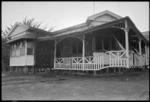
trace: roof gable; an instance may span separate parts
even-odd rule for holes
[[[15,23],[15,24],[10,31],[8,35],[8,37],[12,37],[13,35],[13,37],[21,35],[22,33],[26,31],[29,27],[20,23],[16,22],[18,23]]]
[[[93,15],[92,15],[87,18],[87,20],[96,20],[94,19],[98,17],[106,14],[111,16],[117,19],[123,18],[122,17],[118,15],[107,10],[104,11]]]
[[[76,31],[80,30],[81,31],[88,28],[88,27],[100,25],[105,23],[109,22],[122,18],[122,17],[111,12],[107,10],[102,12],[101,12],[88,17],[86,22],[81,24],[80,24],[67,28],[52,32],[54,33],[52,34],[57,34],[61,33],[72,32],[73,30],[73,33],[76,29]]]
[[[116,20],[118,19],[108,14],[104,14],[104,15],[99,16],[95,18],[95,21],[104,21],[106,22]]]
[[[103,24],[109,22],[119,19],[123,18],[122,17],[111,12],[107,10],[102,12],[101,12],[88,17],[87,20],[88,25],[91,26],[95,26]]]

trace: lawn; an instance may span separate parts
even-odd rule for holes
[[[75,75],[55,73],[53,72],[30,74],[24,75],[26,74],[7,73],[3,73],[2,76],[2,100],[149,100],[149,70],[146,70],[142,71],[130,72],[119,75],[118,74],[114,75],[106,76],[99,76],[79,75]]]

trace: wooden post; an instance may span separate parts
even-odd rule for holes
[[[57,42],[55,38],[54,45],[54,69],[56,68],[56,64],[55,66],[56,60],[56,46]]]
[[[139,54],[142,55],[141,44],[141,40],[140,38],[138,44],[139,42]]]
[[[37,46],[36,48],[37,44],[37,35],[36,38],[34,41],[34,67],[37,63],[36,62],[36,54],[37,56],[36,51]],[[33,70],[33,74],[34,72],[36,70]]]
[[[148,64],[147,61],[147,55],[148,57],[147,52],[146,42],[145,44],[145,58],[146,66]]]
[[[129,38],[128,34],[129,30],[128,27],[127,20],[125,20],[125,30],[124,28],[125,34],[125,38],[126,46],[126,50],[127,62],[127,68],[129,68]]]
[[[82,40],[83,44],[82,48],[82,52],[83,64],[83,71],[84,69],[85,65],[84,67],[85,61],[85,35],[83,33],[83,39]]]
[[[26,62],[27,58],[26,60],[27,52],[27,41],[25,41],[25,75],[27,72]]]
[[[139,37],[139,43],[138,41],[139,47],[139,56],[140,54],[139,59],[140,63],[138,64],[142,65],[142,59],[140,58],[142,58],[141,54],[142,56],[141,44],[141,39]]]

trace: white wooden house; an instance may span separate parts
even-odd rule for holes
[[[56,31],[50,33],[42,30],[33,28],[19,23],[16,23],[13,28],[10,32],[8,36],[11,39],[7,42],[12,46],[10,61],[10,68],[20,68],[29,67],[34,68],[34,70],[40,69],[44,66],[49,67],[55,70],[77,70],[88,71],[86,70],[96,71],[107,68],[131,68],[138,67],[149,66],[149,53],[147,49],[149,46],[149,42],[142,34],[137,28],[133,22],[129,17],[122,17],[111,12],[107,10],[93,15],[87,18],[86,22],[71,27]]]

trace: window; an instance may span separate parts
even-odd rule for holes
[[[33,55],[33,48],[27,48],[27,55]]]
[[[20,49],[20,56],[25,55],[25,49],[26,48],[22,47]]]
[[[12,49],[12,57],[16,56],[16,49],[14,49],[16,48]]]
[[[23,42],[18,42],[17,44],[17,42],[13,44],[12,43],[11,47],[12,45],[10,53],[10,57],[22,56],[25,55],[25,43]]]
[[[34,49],[34,45],[32,41],[28,41],[27,44],[27,55],[33,55],[34,51],[33,53]],[[43,50],[44,50],[44,49],[43,48]]]
[[[23,42],[20,49],[20,56],[25,55],[25,44]]]
[[[20,50],[19,45],[16,45],[16,56],[20,56]]]

